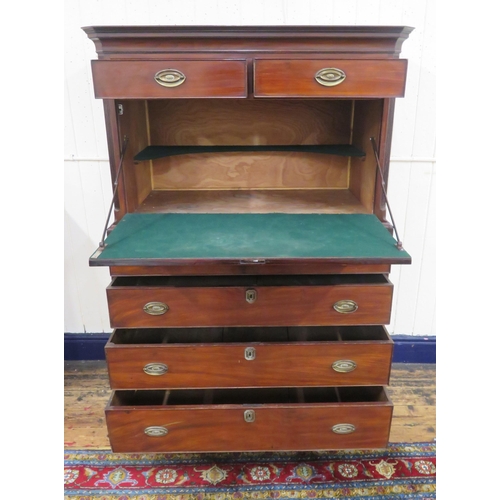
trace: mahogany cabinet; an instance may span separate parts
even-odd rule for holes
[[[105,349],[113,394],[105,411],[111,447],[116,452],[186,452],[363,449],[387,446],[393,409],[384,387],[389,384],[393,344],[384,326],[390,322],[393,288],[389,278],[391,266],[412,262],[398,236],[386,194],[395,99],[404,96],[407,62],[399,58],[401,46],[413,28],[396,26],[252,27],[101,26],[83,28],[96,47],[98,58],[91,62],[95,97],[103,99],[113,188],[113,201],[99,247],[90,258],[90,266],[110,266],[111,281],[107,293],[112,334]]]

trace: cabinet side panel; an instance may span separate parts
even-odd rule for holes
[[[103,100],[104,113],[107,136],[112,186],[115,183],[118,171],[123,138],[120,133],[116,108],[117,104],[114,100]],[[126,212],[126,200],[124,183],[120,182],[117,189],[117,193],[115,197],[114,205],[115,213],[114,211],[115,220],[120,220]]]
[[[353,157],[351,159],[350,174],[350,190],[361,202],[366,209],[373,213],[374,205],[374,197],[377,167],[370,140],[370,137],[374,137],[378,141],[380,133],[382,117],[382,100],[370,100],[362,101],[360,100],[355,102],[353,126],[353,144],[363,149],[366,153],[366,157],[362,159]]]
[[[127,202],[127,212],[135,211],[152,190],[151,169],[150,161],[146,161],[138,163],[134,162],[133,157],[141,150],[149,145],[146,102],[142,100],[125,100],[119,101],[124,113],[119,117],[121,137],[127,136],[129,142],[124,161],[123,172]]]
[[[378,145],[380,163],[386,185],[386,190],[388,187],[389,167],[392,141],[393,125],[395,106],[395,99],[385,99],[383,102],[383,112],[382,123]],[[381,183],[377,182],[375,189],[375,202],[374,207],[375,213],[381,221],[386,219],[386,201],[382,190]]]

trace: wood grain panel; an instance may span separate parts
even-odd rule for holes
[[[377,175],[377,168],[376,161],[370,139],[372,136],[380,146],[380,125],[382,117],[382,100],[356,100],[354,109],[353,132],[353,144],[355,144],[366,152],[366,157],[361,161],[357,158],[351,158],[349,188],[356,197],[363,205],[366,210],[374,212],[374,198]]]
[[[181,100],[177,101],[149,101],[149,111],[152,145],[235,145],[348,144],[350,135],[351,103],[347,101],[277,101],[261,102],[254,100],[218,100],[193,101]],[[192,189],[307,188],[324,187],[347,188],[347,158],[312,154],[271,152],[267,153],[236,153],[214,153],[165,158],[153,161],[153,180],[155,189]]]
[[[107,289],[111,327],[224,326],[259,326],[316,325],[389,324],[392,296],[392,286],[390,282],[353,285],[354,284],[323,286],[190,286],[186,287],[166,286],[149,287],[145,286],[118,286],[116,279]],[[358,310],[350,314],[337,313],[332,307],[336,302],[344,299],[353,300],[358,304]],[[165,314],[157,316],[150,315],[143,311],[144,305],[150,302],[161,302],[167,304],[169,309]],[[257,300],[253,303],[246,302],[246,291],[251,288],[257,291]]]
[[[367,61],[349,60],[262,60],[256,59],[254,65],[254,97],[364,97],[400,97],[404,96],[407,60],[371,60]],[[314,77],[319,70],[330,67],[338,68],[346,74],[345,80],[341,83],[332,87],[323,86],[316,81]]]
[[[121,104],[123,108],[123,114],[118,117],[119,129],[119,140],[123,140],[124,135],[128,137],[129,143],[124,159],[123,168],[123,172],[127,212],[134,212],[138,207],[150,193],[152,188],[151,171],[151,162],[147,161],[137,164],[133,159],[136,148],[143,148],[149,145],[146,103],[142,100],[124,100]],[[119,163],[118,157],[115,163]]]
[[[246,65],[245,61],[200,61],[178,60],[136,61],[112,61],[92,60],[92,67],[95,98],[121,98],[125,99],[142,98],[153,98],[170,99],[191,97],[202,98],[216,97],[221,98],[242,98],[247,96],[247,88]],[[166,69],[174,69],[183,73],[187,79],[177,87],[165,87],[157,83],[154,78],[156,73]]]
[[[172,101],[164,100],[156,100],[148,102],[151,131],[151,145],[167,145],[255,145],[278,144],[286,145],[309,144],[348,144],[350,135],[351,102],[340,100],[266,100],[265,102],[256,100],[223,100],[209,99],[201,101],[181,99]]]
[[[344,157],[290,152],[246,153],[236,153],[212,153],[169,157],[153,161],[153,185],[155,190],[190,189],[284,189],[347,188],[348,170],[348,159]]]

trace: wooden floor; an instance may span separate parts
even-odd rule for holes
[[[104,417],[104,408],[110,396],[110,391],[105,361],[72,361],[65,363],[65,449],[110,449]],[[390,438],[390,442],[429,442],[434,440],[436,435],[435,421],[436,415],[436,373],[434,364],[393,364],[390,386],[388,391],[394,405],[394,411]]]

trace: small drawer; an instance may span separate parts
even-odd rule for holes
[[[385,275],[285,275],[281,276],[170,276],[116,277],[107,289],[107,295],[111,327],[116,328],[150,327],[257,326],[323,326],[389,324],[390,320],[393,287]]]
[[[110,443],[114,452],[213,452],[360,449],[382,448],[387,446],[393,407],[383,387],[348,388],[180,390],[164,391],[115,391],[105,411]]]
[[[115,330],[105,348],[111,389],[143,389],[271,387],[353,386],[389,385],[393,343],[384,326],[352,326],[348,327],[216,328],[125,329]]]
[[[170,61],[166,60],[144,61],[113,61],[93,60],[92,65],[94,88],[96,98],[207,98],[215,97],[220,98],[243,98],[247,96],[247,77],[246,62],[241,60],[217,61]]]
[[[254,64],[254,97],[332,97],[359,98],[378,97],[383,98],[404,96],[407,65],[407,61],[402,59],[384,60],[256,60]]]

